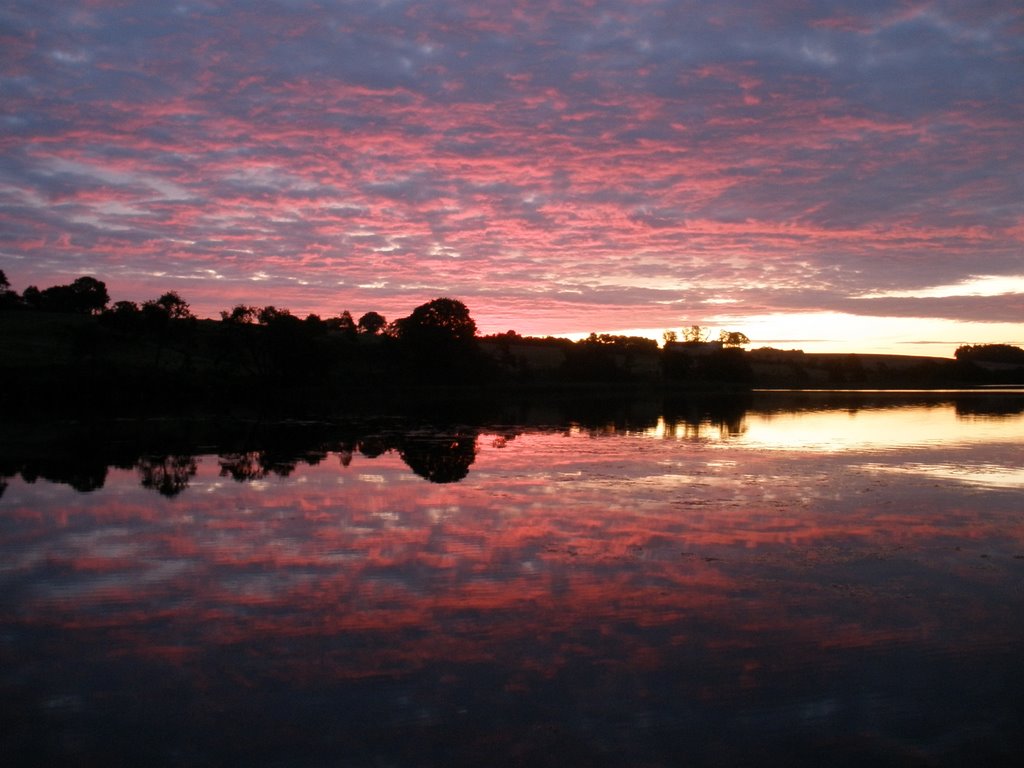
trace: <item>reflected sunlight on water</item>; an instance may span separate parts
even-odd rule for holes
[[[1024,490],[1024,466],[1012,466],[984,463],[949,464],[937,463],[921,463],[908,462],[894,465],[864,464],[865,468],[875,471],[900,473],[929,476],[939,479],[954,480],[961,483],[993,488],[1018,489]],[[1018,455],[1018,460],[1024,461],[1024,455]]]
[[[909,407],[746,414],[739,425],[728,425],[707,420],[699,424],[668,423],[661,417],[655,426],[645,430],[644,435],[652,438],[702,441],[712,443],[728,443],[766,450],[826,452],[857,450],[897,450],[914,446],[948,446],[952,444],[992,442],[1003,443],[1024,443],[1024,414],[1012,416],[961,416],[947,406]]]
[[[998,762],[1019,752],[1024,678],[1024,523],[1020,496],[1024,416],[1011,414],[964,418],[949,405],[747,413],[738,419],[660,420],[647,426],[496,427],[403,433],[399,425],[314,443],[235,447],[218,455],[148,455],[133,467],[20,464],[0,495],[0,747],[24,762],[171,765],[479,764],[648,765],[794,764],[841,764]]]

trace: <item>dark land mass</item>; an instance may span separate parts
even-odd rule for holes
[[[513,332],[487,337],[455,332],[438,320],[386,334],[336,326],[312,316],[303,321],[284,312],[259,323],[206,320],[185,317],[47,312],[20,308],[0,311],[0,396],[7,419],[94,414],[144,416],[181,413],[330,417],[355,414],[482,409],[549,402],[556,404],[679,398],[693,393],[736,394],[764,388],[831,389],[948,389],[1024,383],[1024,361],[1014,356],[1015,346],[1004,359],[985,359],[985,347],[969,348],[959,359],[865,354],[810,354],[799,351],[729,347],[717,342],[668,343],[661,349],[650,339],[595,334],[582,341],[522,337]]]

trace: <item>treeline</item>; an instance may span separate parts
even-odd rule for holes
[[[356,402],[377,405],[401,392],[452,391],[480,386],[495,378],[495,366],[478,345],[476,326],[462,302],[441,297],[414,309],[410,315],[390,322],[377,312],[368,312],[356,321],[347,310],[329,319],[313,314],[300,318],[282,307],[237,305],[221,312],[219,320],[198,319],[182,296],[172,291],[140,304],[129,301],[110,302],[104,282],[91,277],[79,278],[69,285],[14,293],[2,274],[0,357],[5,401],[37,410],[71,408],[84,404],[152,412],[194,406],[215,409],[279,407],[317,412],[346,409]]]
[[[218,412],[251,408],[276,408],[321,415],[364,407],[378,410],[421,399],[457,401],[518,395],[576,397],[582,391],[628,394],[643,390],[737,391],[757,386],[928,387],[1019,381],[1021,349],[1007,345],[962,346],[955,361],[926,361],[897,369],[861,356],[813,356],[794,351],[741,349],[749,340],[739,333],[706,342],[694,328],[680,341],[667,337],[663,349],[649,338],[595,333],[580,341],[522,336],[514,331],[481,337],[465,303],[442,296],[417,307],[407,316],[390,321],[373,310],[356,319],[346,310],[333,317],[297,316],[284,307],[239,305],[221,310],[219,319],[197,319],[184,298],[172,290],[145,302],[111,301],[104,282],[89,276],[41,290],[31,286],[19,295],[0,271],[0,395],[10,410],[132,409],[148,413],[201,406]]]
[[[1024,366],[1024,349],[1013,345],[1003,344],[985,344],[983,345],[965,345],[958,348],[955,353],[955,358],[959,361],[1011,366]]]
[[[196,319],[184,297],[172,291],[146,302],[111,301],[103,281],[83,276],[70,284],[16,294],[1,273],[3,293],[5,312],[9,336],[22,336],[4,360],[22,387],[11,395],[22,401],[60,400],[85,391],[94,399],[150,406],[174,405],[186,400],[217,405],[311,401],[322,410],[325,398],[341,408],[357,403],[377,404],[401,397],[468,397],[506,392],[510,388],[537,392],[589,387],[627,389],[658,384],[666,377],[673,380],[728,379],[743,384],[749,377],[739,364],[739,349],[689,362],[681,358],[664,367],[657,343],[649,338],[595,333],[578,342],[552,337],[524,337],[514,331],[481,337],[465,303],[443,296],[416,307],[408,316],[390,320],[374,310],[356,319],[348,310],[329,318],[313,314],[300,318],[284,308],[240,304],[221,311],[219,320]],[[73,391],[65,386],[68,379],[76,382]]]

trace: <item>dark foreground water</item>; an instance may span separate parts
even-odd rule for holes
[[[331,430],[293,428],[284,440],[257,435],[198,446],[75,442],[6,456],[0,475],[0,760],[5,765],[333,766],[492,765],[1012,765],[1024,750],[1024,408],[995,396],[967,408],[954,402],[806,403],[615,423],[502,425],[364,423]]]

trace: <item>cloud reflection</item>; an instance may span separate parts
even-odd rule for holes
[[[535,759],[564,744],[662,763],[687,745],[714,760],[730,753],[707,729],[778,750],[810,729],[831,728],[868,755],[890,755],[900,712],[911,711],[925,733],[912,744],[941,758],[966,745],[991,716],[1016,717],[1020,702],[1007,700],[1003,684],[1023,630],[1016,588],[1024,560],[1024,530],[1016,492],[915,471],[969,459],[977,467],[1011,461],[1022,418],[979,423],[957,420],[949,406],[906,409],[910,419],[940,418],[950,433],[946,443],[904,444],[897,434],[887,453],[855,429],[841,451],[819,452],[795,440],[769,451],[757,439],[759,414],[735,440],[677,439],[628,428],[458,432],[428,469],[473,468],[456,483],[427,482],[411,473],[402,449],[389,449],[340,461],[346,450],[309,449],[310,461],[267,460],[247,450],[182,464],[171,454],[149,454],[157,486],[184,465],[190,491],[160,496],[139,485],[138,469],[111,469],[102,489],[55,497],[48,483],[12,479],[0,504],[0,575],[6,692],[22,691],[31,712],[45,701],[77,702],[47,727],[85,734],[65,748],[99,759],[114,748],[81,728],[95,717],[121,738],[134,728],[147,734],[139,753],[170,749],[185,733],[197,749],[265,765],[281,748],[310,765],[341,748],[389,759],[444,743],[455,764],[469,764],[498,745]],[[827,412],[835,431],[852,422],[847,412]],[[553,748],[545,727],[562,733]],[[188,723],[169,717],[187,710]]]

